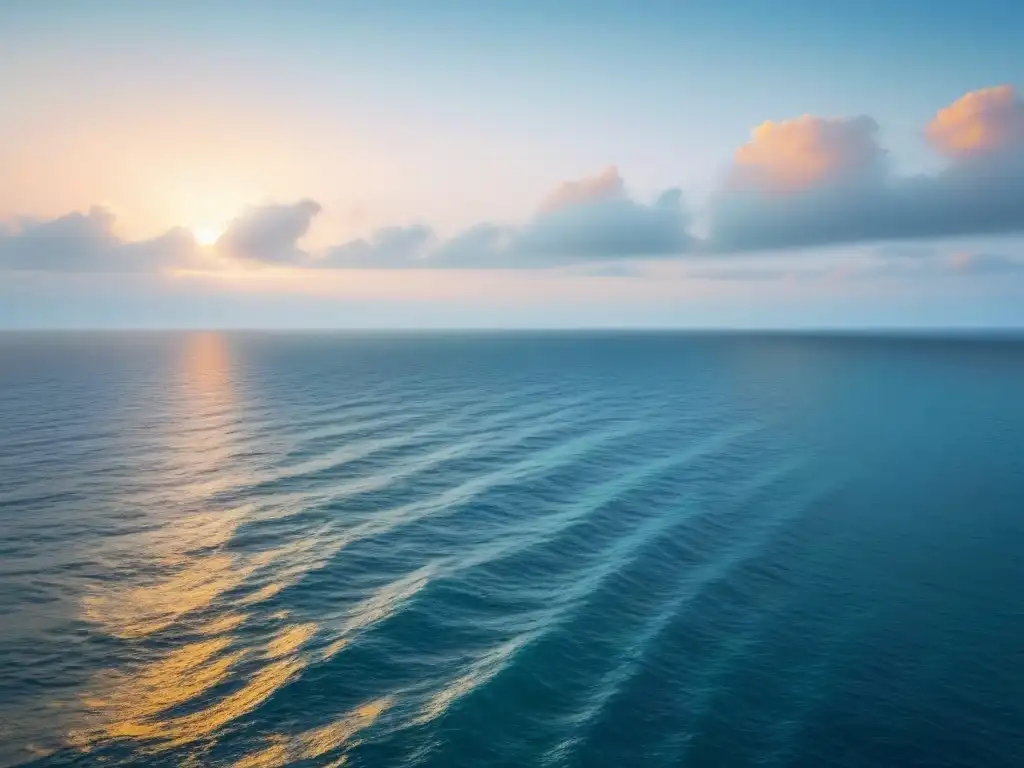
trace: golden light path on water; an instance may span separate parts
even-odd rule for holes
[[[139,576],[114,579],[85,596],[82,605],[83,618],[107,635],[137,645],[132,663],[97,673],[82,700],[85,724],[68,733],[69,746],[86,752],[111,743],[132,742],[145,755],[192,745],[197,760],[225,728],[261,705],[312,663],[332,658],[348,644],[352,635],[385,618],[427,582],[426,572],[387,586],[358,604],[314,652],[307,646],[324,628],[314,622],[288,623],[288,611],[274,611],[261,622],[275,630],[259,644],[248,643],[237,633],[261,605],[340,549],[345,540],[337,535],[290,542],[252,554],[229,551],[227,544],[254,509],[244,508],[203,512],[168,520],[157,529],[136,535]],[[183,351],[181,428],[167,435],[181,464],[172,470],[188,479],[217,471],[215,480],[187,483],[176,488],[178,504],[198,506],[212,489],[247,480],[243,477],[224,477],[224,468],[231,466],[234,398],[228,351],[221,337],[213,333],[190,335]],[[392,704],[393,697],[386,696],[366,702],[334,722],[292,735],[265,735],[266,746],[238,760],[238,766],[283,766],[296,759],[322,758],[352,745],[354,734],[369,726]],[[178,643],[146,644],[171,630]],[[346,757],[339,753],[327,764],[340,766]],[[275,579],[256,587],[268,573]],[[227,595],[245,591],[229,600]]]
[[[394,506],[343,527],[337,520],[290,523],[307,509],[303,499],[283,492],[255,502],[224,504],[236,492],[288,474],[289,470],[260,471],[238,458],[251,449],[249,416],[244,410],[254,397],[239,384],[229,345],[217,332],[184,336],[171,385],[177,386],[174,412],[160,416],[152,435],[154,461],[131,499],[144,514],[144,525],[120,536],[103,557],[111,577],[97,580],[80,601],[80,617],[97,633],[116,642],[121,651],[89,679],[71,714],[63,746],[84,753],[128,752],[143,759],[174,759],[182,764],[206,765],[226,741],[242,746],[229,758],[241,766],[285,766],[302,759],[322,765],[342,765],[361,732],[375,724],[389,730],[421,726],[441,716],[452,704],[492,679],[533,636],[530,631],[461,659],[458,672],[428,681],[431,689],[383,690],[315,727],[290,730],[270,726],[240,740],[235,737],[278,692],[328,663],[345,665],[343,653],[361,635],[396,615],[449,565],[438,559],[359,594],[353,604],[299,620],[291,606],[281,604],[280,593],[323,567],[353,542],[382,535],[464,500],[515,470],[501,470],[494,480],[476,480],[428,498]],[[282,524],[285,532],[244,544],[247,524]],[[374,487],[375,479],[356,478],[351,485],[358,493]]]

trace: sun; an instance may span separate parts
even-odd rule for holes
[[[198,244],[202,246],[211,246],[215,244],[222,234],[222,230],[218,228],[209,226],[202,226],[194,229],[193,234]]]

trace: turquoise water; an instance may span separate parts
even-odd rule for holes
[[[0,341],[0,765],[477,766],[1020,766],[1024,752],[1024,341],[1012,338],[639,334],[136,334],[7,334]]]

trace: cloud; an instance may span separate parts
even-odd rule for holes
[[[979,275],[1024,273],[1024,261],[1000,254],[960,252],[950,257],[948,261],[949,268],[955,273],[966,275]]]
[[[900,177],[891,172],[885,151],[877,144],[877,124],[869,117],[842,119],[806,117],[780,123],[766,123],[754,130],[750,142],[737,152],[726,184],[711,204],[709,252],[751,251],[860,242],[1024,231],[1024,104],[1009,85],[968,94],[940,112],[924,131],[930,142],[948,158],[948,167],[933,176]]]
[[[736,281],[740,282],[820,279],[838,275],[837,270],[819,268],[807,269],[796,269],[792,267],[777,267],[773,266],[759,267],[743,266],[739,267],[714,267],[691,270],[686,274],[691,278],[720,281]]]
[[[810,115],[758,125],[738,151],[719,191],[709,203],[709,237],[701,242],[692,236],[679,189],[668,189],[648,203],[632,198],[616,166],[610,166],[592,176],[561,183],[541,200],[532,218],[517,227],[482,221],[447,240],[438,240],[426,227],[392,227],[332,250],[323,263],[330,266],[483,268],[542,267],[636,258],[769,251],[876,241],[881,242],[1024,231],[1024,103],[1010,85],[971,92],[940,111],[924,130],[927,141],[948,160],[945,169],[931,176],[900,176],[893,172],[888,152],[879,143],[879,124],[870,116],[827,118]]]
[[[440,246],[429,263],[440,266],[483,267],[541,267],[638,257],[655,257],[676,255],[692,249],[694,241],[688,231],[689,220],[683,208],[679,189],[667,189],[648,205],[630,197],[616,167],[609,167],[592,177],[562,183],[542,200],[534,216],[520,227],[504,227],[491,223],[483,223],[465,230]]]
[[[947,252],[936,249],[930,254],[915,258],[878,259],[863,266],[855,272],[858,276],[869,277],[875,276],[900,279],[921,280],[942,277],[956,280],[995,277],[1013,278],[1024,274],[1024,261],[1004,254],[968,251]]]
[[[428,247],[437,239],[431,227],[420,225],[410,226],[390,226],[379,229],[368,239],[357,239],[329,249],[319,261],[319,265],[338,268],[344,267],[361,268],[402,268],[415,266],[426,256]]]
[[[542,199],[533,217],[517,227],[487,222],[478,223],[443,241],[428,227],[419,225],[382,228],[366,239],[355,240],[329,249],[318,264],[327,267],[390,268],[430,267],[435,268],[541,268],[645,256],[670,256],[688,251],[693,245],[678,189],[666,190],[648,205],[629,197],[623,180],[615,167],[610,167],[591,177],[563,183]]]
[[[1004,85],[979,90],[966,94],[949,106],[939,111],[926,129],[926,136],[938,151],[955,158],[966,158],[983,156],[1008,150],[1020,150],[1024,143],[1024,102],[1017,98],[1013,86]]]
[[[193,233],[181,227],[175,227],[155,238],[137,241],[125,241],[114,231],[115,215],[107,208],[95,205],[86,213],[74,212],[49,220],[21,218],[0,227],[0,269],[76,272],[152,272],[173,268],[194,267],[217,268],[217,256],[252,263],[281,264],[305,264],[310,255],[297,247],[297,242],[308,230],[312,219],[320,210],[320,205],[310,199],[286,205],[274,204],[247,208],[240,216],[233,220],[212,249],[204,249],[199,246]]]
[[[662,193],[650,204],[638,202],[623,194],[602,194],[566,199],[555,207],[543,207],[532,220],[515,232],[509,243],[510,255],[520,260],[549,263],[634,257],[657,257],[681,254],[693,248],[693,239],[688,232],[689,220],[683,209],[680,190],[671,189]]]
[[[921,250],[917,256],[911,253],[902,256],[885,249],[876,254],[876,258],[860,266],[855,272],[856,276],[868,277],[875,276],[916,280],[944,277],[954,279],[978,278],[999,275],[1024,274],[1024,261],[1003,254],[969,251],[949,251],[945,249],[934,248],[927,250]]]
[[[124,241],[114,233],[115,215],[108,209],[95,205],[87,213],[75,212],[50,220],[21,219],[0,230],[0,268],[9,269],[72,272],[128,272],[153,271],[189,262],[196,256],[197,246],[191,233],[181,228],[175,228],[154,239],[131,242]]]
[[[588,276],[596,277],[633,278],[642,277],[646,274],[637,264],[630,262],[612,262],[610,263],[597,263],[585,266],[581,273]]]
[[[539,206],[539,211],[549,213],[564,208],[592,203],[604,200],[624,199],[626,195],[624,182],[615,166],[608,166],[596,175],[578,180],[563,182],[543,199]]]
[[[519,227],[504,227],[491,223],[482,223],[466,230],[441,245],[428,263],[438,266],[485,267],[543,267],[640,257],[661,257],[681,254],[693,248],[694,240],[688,231],[689,220],[682,205],[681,192],[677,189],[665,190],[651,203],[639,202],[631,197],[617,168],[611,166],[593,176],[563,183],[542,199],[534,216]]]
[[[431,256],[430,263],[438,266],[457,267],[498,267],[510,265],[512,252],[511,245],[514,235],[513,229],[486,222],[468,228],[442,243]]]
[[[313,198],[248,207],[230,223],[213,248],[199,249],[192,234],[177,227],[150,241],[126,242],[115,233],[113,213],[100,207],[46,221],[22,219],[0,227],[0,268],[78,271],[124,271],[157,270],[202,259],[207,268],[215,268],[217,255],[228,262],[296,267],[500,269],[616,264],[635,259],[765,252],[876,241],[893,243],[957,236],[1024,232],[1024,101],[1010,85],[970,92],[939,111],[923,129],[923,136],[947,164],[933,175],[904,176],[894,173],[888,153],[879,142],[879,125],[872,117],[804,117],[761,123],[739,149],[708,207],[707,239],[695,239],[679,188],[668,188],[647,201],[633,196],[616,166],[609,166],[591,176],[562,182],[541,198],[532,215],[519,224],[482,221],[444,239],[423,223],[383,227],[372,234],[313,253],[300,245],[322,208]],[[1009,269],[1010,265],[977,256],[966,271]],[[745,279],[767,279],[779,270],[747,271]],[[723,271],[702,276],[730,280],[739,274],[725,265]]]
[[[766,121],[752,131],[751,140],[736,152],[730,182],[734,188],[750,188],[768,191],[798,191],[824,183],[854,185],[875,180],[884,170],[885,153],[877,144],[878,125],[872,118],[865,116],[850,118],[823,118],[806,115],[797,119],[779,122]]]
[[[249,207],[239,216],[232,220],[215,245],[221,255],[237,260],[269,264],[297,264],[309,260],[309,253],[298,247],[297,242],[307,234],[313,219],[322,209],[319,203],[310,199],[304,199],[290,204],[269,204]]]
[[[964,279],[978,277],[1024,275],[1024,259],[996,253],[968,251],[951,251],[935,246],[916,245],[912,247],[888,246],[865,252],[832,256],[825,254],[811,261],[790,259],[784,264],[774,260],[758,263],[756,256],[698,266],[687,271],[687,277],[706,280],[752,282],[827,280],[857,280],[878,278],[916,281],[937,278]]]

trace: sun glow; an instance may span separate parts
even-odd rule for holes
[[[215,244],[222,234],[222,230],[216,227],[202,226],[194,229],[193,234],[198,244],[202,246],[211,246]]]

